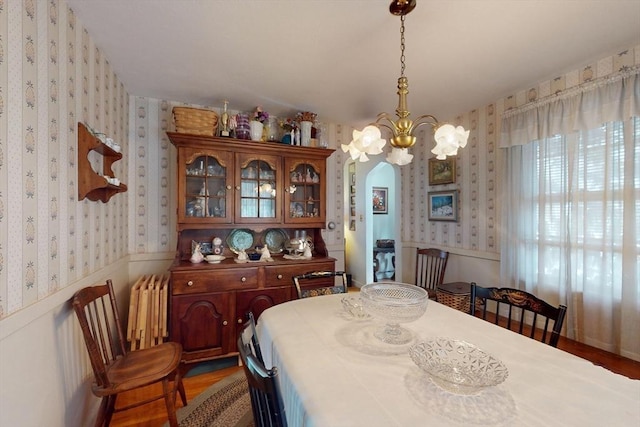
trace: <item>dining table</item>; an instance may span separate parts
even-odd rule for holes
[[[289,427],[332,427],[353,426],[361,427],[478,425],[509,426],[640,426],[640,382],[612,372],[564,351],[436,302],[429,301],[425,313],[415,321],[400,325],[411,332],[411,340],[404,344],[388,344],[377,338],[377,332],[383,324],[379,318],[353,316],[343,305],[342,298],[360,298],[356,292],[299,299],[274,306],[264,311],[258,319],[257,333],[266,367],[276,367]],[[455,394],[440,388],[412,360],[408,350],[416,343],[437,338],[448,338],[471,343],[502,362],[509,372],[504,382],[471,395]]]

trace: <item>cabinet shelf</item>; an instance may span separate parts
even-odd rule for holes
[[[114,177],[114,173],[112,169],[112,164],[122,158],[122,153],[117,152],[102,142],[82,123],[78,121],[78,200],[82,200],[86,198],[93,201],[101,201],[105,203],[114,195],[118,193],[127,191],[127,186],[121,182],[120,185],[114,185],[109,183],[104,176]],[[102,175],[98,174],[93,168],[88,158],[89,153],[96,152],[101,155],[103,168]]]

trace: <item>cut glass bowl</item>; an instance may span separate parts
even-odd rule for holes
[[[457,394],[467,395],[476,394],[484,388],[498,385],[508,377],[508,370],[502,362],[474,345],[464,341],[446,338],[433,338],[435,339],[417,343],[410,348],[409,355],[416,365],[428,374],[433,382],[446,391]]]
[[[351,296],[346,296],[342,298],[342,304],[345,311],[349,317],[358,320],[369,319],[370,315],[365,311],[364,307],[360,298],[356,298]]]
[[[425,313],[428,301],[428,293],[423,289],[415,285],[395,282],[378,282],[365,285],[361,288],[360,295],[365,311],[374,317],[386,323],[373,334],[377,339],[390,344],[405,344],[413,340],[413,333],[409,330],[400,326],[400,324],[415,321]]]

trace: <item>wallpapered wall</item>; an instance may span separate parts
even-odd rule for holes
[[[43,298],[128,254],[170,252],[175,249],[175,151],[164,132],[171,127],[171,101],[129,96],[108,62],[64,2],[56,0],[0,0],[0,319]],[[636,46],[469,112],[450,120],[471,130],[469,144],[458,153],[456,183],[438,186],[428,185],[428,161],[432,145],[430,133],[423,131],[413,149],[414,161],[401,169],[402,240],[405,245],[430,245],[499,254],[500,160],[497,137],[502,112],[640,62],[640,46]],[[77,200],[77,121],[82,121],[114,138],[123,148],[124,158],[113,166],[115,173],[130,188],[127,193],[115,195],[107,204]],[[343,167],[348,158],[338,147],[350,141],[352,128],[338,124],[328,124],[328,142],[337,151],[329,158],[327,167],[328,189],[327,218],[336,222],[336,230],[323,232],[327,246],[342,246],[344,236]],[[428,222],[427,217],[427,192],[446,189],[460,189],[459,222]]]
[[[108,204],[77,199],[77,122],[82,121],[113,138],[127,151],[129,96],[101,52],[64,2],[27,0],[0,1],[0,319],[45,297],[126,255],[128,234],[127,221],[128,203],[126,193],[114,196]],[[113,166],[115,175],[128,184],[126,155]]]

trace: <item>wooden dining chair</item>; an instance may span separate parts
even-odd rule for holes
[[[436,294],[437,286],[443,283],[446,268],[448,260],[449,252],[434,248],[417,248],[416,253],[415,285],[425,289],[428,293],[430,299],[436,299]]]
[[[255,427],[286,427],[287,423],[285,415],[284,404],[278,382],[278,372],[276,367],[266,368],[260,356],[254,352],[259,347],[257,337],[255,333],[255,322],[251,316],[240,332],[237,343],[238,351],[242,362],[245,375],[247,379]]]
[[[476,315],[477,300],[483,301],[483,306],[480,310],[482,319],[487,320],[493,319],[494,323],[504,326],[508,329],[541,341],[556,348],[561,331],[567,307],[563,305],[555,307],[530,293],[517,289],[492,287],[488,288],[480,287],[475,283],[471,283],[470,314]],[[504,310],[500,312],[500,307],[509,307],[504,319]],[[488,310],[491,301],[496,303],[491,303],[495,310]],[[533,316],[529,324],[525,316]],[[539,319],[545,322],[543,326],[539,325]],[[553,328],[549,325],[553,320]]]
[[[80,325],[94,374],[93,393],[102,399],[96,421],[94,426],[109,426],[113,413],[122,411],[164,398],[170,426],[177,426],[175,403],[176,390],[179,390],[183,405],[187,404],[186,394],[181,379],[180,366],[182,355],[182,348],[180,344],[173,342],[162,343],[150,348],[127,352],[112,281],[107,279],[106,284],[87,287],[75,293],[71,301]],[[162,383],[162,393],[119,409],[115,407],[118,394],[123,392],[147,386],[156,383]]]
[[[299,299],[310,297],[343,293],[347,293],[347,277],[345,272],[341,271],[316,271],[292,277]],[[339,278],[340,283],[336,284],[335,278]]]

